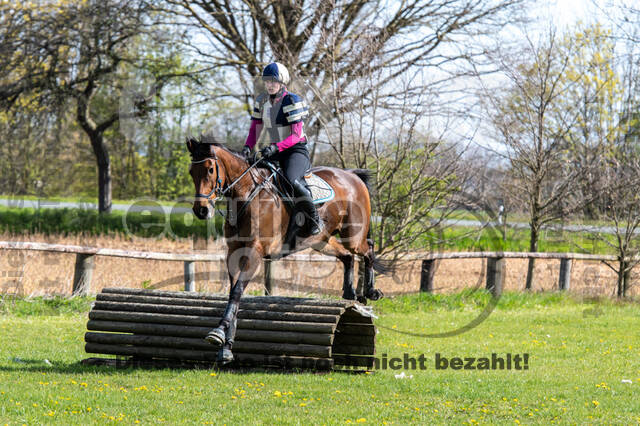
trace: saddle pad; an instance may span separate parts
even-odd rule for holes
[[[313,200],[314,204],[321,204],[327,202],[331,200],[335,197],[335,193],[331,186],[324,180],[315,174],[305,175],[305,179],[308,186],[312,193]]]

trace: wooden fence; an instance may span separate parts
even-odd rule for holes
[[[195,291],[195,262],[220,262],[225,260],[225,255],[206,253],[174,253],[148,252],[54,244],[35,242],[20,242],[0,241],[0,249],[15,250],[42,251],[75,254],[76,258],[72,290],[74,295],[85,294],[89,290],[96,256],[106,256],[148,260],[179,261],[184,262],[184,273],[185,291]],[[436,260],[481,258],[487,258],[486,277],[486,288],[496,294],[502,293],[505,274],[505,259],[525,259],[532,258],[561,260],[558,281],[558,290],[568,290],[571,286],[571,269],[573,260],[605,261],[616,261],[617,257],[613,255],[595,255],[576,253],[541,253],[519,252],[450,252],[448,253],[436,253],[403,257],[401,261],[422,261],[420,283],[420,291],[432,293]],[[319,262],[338,261],[333,257],[318,255],[308,255],[294,254],[284,258],[288,260],[311,262]],[[264,268],[265,292],[272,295],[272,261],[265,260]]]
[[[500,294],[503,288],[505,275],[505,259],[527,259],[531,258],[542,259],[553,259],[560,260],[560,267],[558,281],[558,290],[568,290],[571,286],[571,269],[573,260],[604,261],[614,261],[618,258],[613,255],[597,255],[577,253],[551,253],[529,252],[452,252],[448,253],[437,253],[429,254],[421,258],[413,257],[409,260],[422,260],[420,287],[420,292],[433,292],[433,280],[435,272],[435,264],[436,260],[455,259],[487,258],[486,273],[486,288],[494,294]]]

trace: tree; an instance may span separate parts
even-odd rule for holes
[[[567,155],[576,168],[589,168],[589,173],[585,174],[575,185],[587,202],[583,203],[584,216],[588,219],[596,219],[605,212],[611,202],[608,198],[609,191],[603,185],[608,181],[605,175],[607,164],[603,161],[594,167],[605,148],[618,142],[626,131],[627,121],[622,119],[620,109],[624,101],[625,91],[619,75],[617,56],[611,30],[607,30],[599,24],[588,26],[577,26],[574,32],[566,36],[564,41],[560,47],[569,60],[564,75],[564,84],[566,88],[561,99],[557,104],[557,108],[575,111],[576,119],[565,135]]]
[[[109,149],[104,134],[126,116],[120,111],[118,99],[128,78],[126,66],[143,74],[153,82],[148,93],[143,93],[136,99],[134,115],[146,114],[153,98],[172,77],[191,75],[173,56],[161,57],[145,57],[140,40],[144,38],[148,40],[161,38],[160,27],[155,24],[148,13],[148,4],[141,0],[89,0],[84,2],[1,4],[0,52],[4,52],[0,61],[0,101],[5,110],[24,100],[40,105],[64,104],[73,101],[76,122],[88,137],[98,166],[99,212],[109,212],[111,208],[112,184]]]
[[[274,60],[284,63],[292,73],[305,81],[304,94],[313,105],[307,133],[314,134],[319,130],[318,122],[326,123],[353,109],[361,96],[370,100],[378,87],[365,87],[357,83],[372,74],[384,70],[384,78],[375,82],[384,89],[389,102],[402,102],[403,97],[391,83],[398,77],[419,69],[428,69],[442,74],[428,84],[434,87],[448,80],[450,76],[443,70],[450,64],[471,59],[482,54],[482,49],[473,50],[466,45],[469,39],[495,33],[508,22],[516,20],[515,13],[528,4],[528,0],[498,0],[488,1],[466,0],[448,0],[401,2],[389,9],[377,1],[316,0],[304,2],[300,1],[216,0],[164,0],[161,10],[179,15],[185,22],[192,22],[209,39],[207,45],[193,41],[191,45],[202,60],[235,71],[241,84],[235,96],[244,102],[248,111],[256,89],[252,78],[260,74],[262,66]],[[422,83],[409,90],[423,91]]]
[[[578,113],[574,107],[566,104],[562,101],[576,82],[566,77],[571,58],[559,47],[559,39],[553,29],[541,41],[535,42],[527,37],[527,43],[519,53],[506,52],[495,59],[502,70],[507,83],[504,90],[486,90],[481,93],[486,110],[490,115],[493,132],[502,147],[495,152],[508,162],[510,178],[505,181],[505,191],[514,195],[526,209],[529,219],[530,234],[529,251],[537,252],[541,229],[543,225],[568,215],[583,206],[586,200],[576,195],[575,189],[578,182],[590,173],[600,159],[598,155],[588,158],[578,168],[566,154],[567,136],[577,120]],[[532,289],[535,259],[529,259],[525,289]]]

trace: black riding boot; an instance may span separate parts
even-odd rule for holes
[[[311,193],[306,184],[296,179],[292,183],[295,199],[296,207],[304,214],[305,218],[304,228],[308,233],[310,235],[316,235],[323,231],[323,224],[321,219],[320,219],[312,198]]]

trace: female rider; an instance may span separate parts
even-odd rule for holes
[[[286,90],[286,86],[289,82],[289,72],[282,64],[275,62],[266,66],[261,75],[268,93],[263,93],[257,97],[251,120],[251,127],[242,152],[246,159],[250,158],[251,151],[256,144],[263,127],[267,129],[271,144],[261,150],[261,155],[265,158],[278,161],[286,177],[293,187],[295,207],[305,215],[305,227],[311,235],[316,235],[322,231],[323,226],[313,202],[311,194],[304,180],[304,174],[310,169],[311,165],[306,139],[303,128],[303,120],[308,114],[308,107],[301,97]]]

